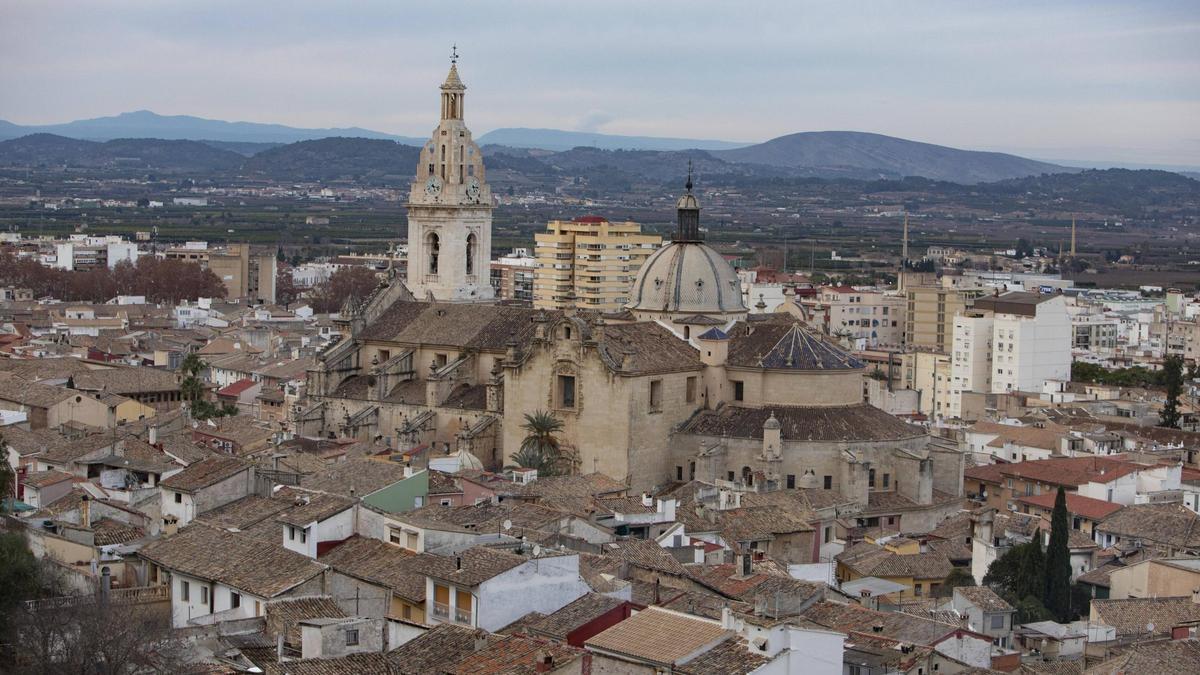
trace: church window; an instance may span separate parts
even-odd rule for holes
[[[679,465],[676,466],[676,481],[683,481],[683,467]]]
[[[558,375],[558,403],[560,408],[575,408],[576,402],[575,377],[570,375]]]
[[[828,490],[832,489],[832,475],[825,475],[823,478],[823,489]]]
[[[882,479],[882,487],[885,489],[889,488],[890,484],[890,478],[891,478],[889,473],[884,473]]]
[[[469,277],[475,273],[474,269],[475,265],[474,261],[477,245],[476,235],[472,233],[468,235],[466,243],[466,273]]]
[[[435,233],[432,232],[427,235],[426,241],[426,245],[428,253],[428,273],[434,275],[438,274],[438,261],[440,250],[440,237]]]
[[[563,331],[563,335],[564,339],[570,340],[572,336],[571,326],[565,326]]]
[[[796,478],[794,474],[788,474],[786,478],[786,485],[787,489],[795,489],[796,485]]]
[[[697,379],[695,376],[689,376],[686,381],[686,402],[690,403],[694,402],[696,397]]]
[[[734,391],[734,401],[744,401],[744,383],[741,381],[733,381]]]
[[[753,473],[749,466],[744,466],[741,471],[742,482],[746,486],[753,486]]]
[[[876,469],[870,469],[868,476],[868,487],[873,489],[876,485]]]
[[[735,480],[735,472],[733,471],[728,471],[727,474],[727,480],[731,482]]]
[[[661,379],[657,380],[652,380],[649,385],[649,401],[650,409],[653,411],[661,410],[662,404],[662,393],[663,383]]]
[[[434,163],[430,163],[428,166],[428,171],[430,175],[433,175],[436,171]]]

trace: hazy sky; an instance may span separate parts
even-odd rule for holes
[[[757,141],[801,130],[861,130],[967,148],[1005,150],[1043,158],[1200,165],[1200,0],[1119,2],[758,2],[742,1],[532,2],[307,2],[299,0],[65,2],[56,0],[0,0],[0,118],[22,124],[53,123],[136,110],[315,127],[357,126],[406,135],[426,135],[437,120],[436,88],[446,73],[450,43],[458,42],[467,90],[467,120],[476,134],[504,126],[547,127],[616,133]]]

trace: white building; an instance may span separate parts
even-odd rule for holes
[[[955,317],[954,326],[953,350],[951,356],[951,395],[949,401],[948,417],[962,419],[962,392],[990,392],[992,371],[992,344],[994,329],[994,320],[992,316],[983,312],[971,311]]]
[[[816,297],[804,299],[801,303],[810,322],[821,325],[826,334],[848,338],[856,350],[880,346],[899,346],[903,344],[905,321],[906,297],[899,295],[892,295],[869,289],[862,290],[847,286],[834,287],[822,287]]]
[[[961,411],[961,399],[964,392],[1010,393],[1015,391],[1042,392],[1046,380],[1069,380],[1072,360],[1073,329],[1063,295],[1013,292],[976,299],[972,310],[955,319],[950,415],[957,416]]]

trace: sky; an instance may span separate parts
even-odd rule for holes
[[[1007,151],[1043,159],[1200,166],[1200,0],[1117,2],[971,1],[784,2],[651,0],[588,2],[537,1],[313,2],[302,0],[110,1],[0,0],[0,118],[19,124],[51,124],[136,110],[307,127],[358,127],[422,137],[436,125],[438,86],[446,74],[451,44],[458,44],[460,73],[467,85],[466,120],[477,136],[497,127],[542,127],[595,132],[757,142],[793,132],[828,130],[867,131],[963,148]]]

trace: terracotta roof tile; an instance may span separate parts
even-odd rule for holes
[[[732,631],[725,630],[719,622],[656,607],[649,607],[586,641],[585,645],[590,649],[630,656],[638,659],[665,666],[673,666],[726,640],[732,635]]]
[[[881,410],[865,404],[848,406],[747,408],[727,405],[715,410],[701,411],[685,424],[682,433],[711,436],[724,436],[761,440],[763,423],[773,414],[780,423],[784,441],[893,440],[907,439],[926,435],[924,430],[908,424]]]
[[[1118,637],[1149,635],[1161,636],[1168,635],[1172,627],[1181,623],[1191,621],[1200,621],[1200,605],[1193,602],[1191,596],[1177,597],[1121,599],[1097,599],[1092,601],[1092,611],[1099,621],[1116,629]],[[1153,631],[1148,630],[1149,624],[1153,624]]]
[[[422,561],[417,559],[416,554],[383,541],[354,535],[318,558],[319,562],[330,566],[337,571],[392,589],[393,593],[413,602],[424,602],[426,582]]]
[[[173,535],[144,546],[139,552],[140,556],[163,567],[202,579],[216,581],[260,597],[271,598],[321,574],[326,567],[300,554],[285,549],[280,545],[263,542],[243,533],[234,533],[214,528],[201,522],[195,522]]]
[[[283,634],[288,644],[299,647],[301,643],[300,621],[319,618],[340,618],[348,616],[329,595],[292,599],[282,599],[266,603],[265,610],[266,633],[272,636]]]
[[[173,490],[191,493],[218,483],[229,478],[251,467],[248,463],[236,457],[225,455],[215,455],[188,466],[182,471],[163,480],[160,485],[165,488]]]

